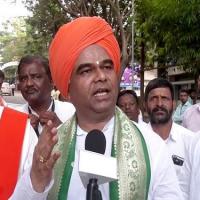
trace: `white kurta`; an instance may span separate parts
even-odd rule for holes
[[[173,122],[169,136],[165,141],[169,150],[172,159],[172,156],[176,156],[179,159],[183,161],[183,163],[184,163],[187,159],[186,155],[189,148],[190,147],[193,140],[193,138],[195,135],[194,133],[187,129]],[[182,165],[174,164],[174,165],[178,179],[179,181],[185,173],[183,166],[183,164]],[[150,123],[148,123],[148,128],[150,128],[152,130]]]
[[[191,145],[190,146],[186,154],[187,159],[183,166],[184,168],[185,173],[184,176],[181,177],[181,189],[183,192],[185,199],[190,200],[200,200],[200,134],[196,134]]]
[[[182,200],[182,195],[178,183],[174,168],[166,146],[163,140],[156,134],[150,130],[145,127],[141,127],[140,125],[137,125],[141,131],[146,142],[148,150],[150,160],[151,170],[151,177],[149,190],[148,197],[149,200]],[[70,184],[67,200],[85,200],[86,190],[83,185],[79,176],[78,171],[78,153],[80,149],[84,149],[84,145],[85,139],[87,133],[80,129],[80,126],[77,130],[76,138],[77,137],[75,157],[75,161]],[[46,189],[44,193],[37,193],[33,190],[30,179],[29,171],[27,171],[23,177],[19,181],[11,200],[45,200],[48,192],[53,184],[53,180],[50,184]],[[114,127],[114,119],[110,119],[112,120],[104,127],[103,131],[105,135],[106,139],[106,153],[104,154],[111,155],[112,135]],[[109,189],[108,184],[103,184],[100,188],[104,200],[109,200]]]

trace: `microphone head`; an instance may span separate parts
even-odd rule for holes
[[[102,131],[95,129],[91,131],[87,134],[85,141],[85,150],[86,150],[98,153],[103,154],[105,153],[106,143],[106,139]]]

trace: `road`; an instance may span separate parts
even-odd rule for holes
[[[17,104],[21,104],[25,103],[25,101],[23,97],[22,96],[20,91],[15,91],[15,92],[14,96],[3,96],[4,100],[8,103]]]

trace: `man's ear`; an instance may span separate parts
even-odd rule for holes
[[[146,107],[147,109],[146,103],[144,100],[143,104],[143,108],[145,112],[147,110]]]
[[[54,85],[52,78],[50,81],[51,86],[51,90],[53,90],[55,86],[55,83]]]
[[[68,101],[72,102],[71,101],[71,97],[69,92],[67,96],[68,97],[66,97]]]
[[[70,83],[68,89],[68,90],[66,98],[69,102],[71,102],[71,98],[70,89]]]

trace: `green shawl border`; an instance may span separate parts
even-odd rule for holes
[[[73,168],[73,164],[75,156],[75,149],[76,139],[75,135],[77,128],[76,121],[76,117],[74,114],[74,116],[64,123],[58,130],[58,141],[59,141],[56,146],[55,144],[54,151],[57,152],[62,152],[61,156],[58,160],[54,168],[54,184],[51,190],[50,191],[47,199],[50,200],[66,200],[70,181]]]

